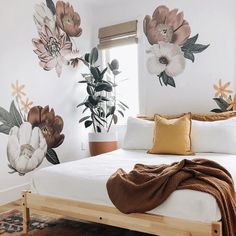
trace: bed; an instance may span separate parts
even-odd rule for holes
[[[151,164],[159,164],[164,163],[169,164],[173,162],[182,160],[184,156],[166,155],[154,155],[148,154],[143,150],[128,150],[120,149],[113,152],[97,156],[46,168],[40,170],[35,173],[32,182],[32,190],[22,193],[24,220],[24,232],[28,232],[29,210],[34,209],[46,212],[56,213],[61,215],[73,217],[88,221],[111,225],[161,236],[222,236],[222,232],[221,215],[215,199],[210,195],[206,193],[190,190],[179,190],[174,192],[163,204],[149,212],[142,214],[122,214],[114,207],[109,198],[106,189],[106,182],[111,174],[113,174],[118,168],[122,168],[126,171],[131,171],[136,163]],[[235,155],[210,153],[201,153],[194,156],[185,156],[186,159],[201,158],[209,159],[217,162],[225,167],[232,175],[235,182],[236,180],[236,160]]]

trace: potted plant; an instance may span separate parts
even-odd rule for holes
[[[86,85],[86,89],[87,93],[86,97],[83,102],[76,107],[84,106],[84,110],[81,113],[86,115],[78,121],[81,123],[83,122],[86,128],[93,126],[93,133],[89,133],[89,142],[90,152],[92,156],[111,151],[117,149],[117,140],[116,133],[112,132],[111,131],[112,124],[117,124],[119,115],[120,116],[124,117],[124,113],[128,107],[128,106],[117,98],[116,90],[117,84],[117,76],[122,72],[119,69],[119,62],[115,59],[108,63],[107,67],[102,69],[96,63],[98,59],[98,52],[97,48],[93,48],[91,52],[86,54],[83,58],[77,58],[77,60],[81,60],[86,65],[88,69],[88,73],[82,74],[83,80],[78,82]]]

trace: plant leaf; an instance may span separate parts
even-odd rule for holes
[[[101,133],[101,129],[98,125],[97,127],[97,132],[100,133]]]
[[[114,114],[113,117],[114,124],[117,124],[118,120],[118,116]]]
[[[190,51],[193,53],[200,53],[207,49],[210,45],[211,44],[205,45],[199,44],[195,44],[190,47]]]
[[[86,102],[83,102],[78,105],[77,104],[77,108],[81,106],[85,105]]]
[[[224,112],[220,109],[214,109],[212,110],[210,111],[212,112],[217,113],[221,113]]]
[[[221,97],[219,98],[213,98],[213,99],[217,104],[219,107],[223,112],[227,111],[227,109],[229,106],[229,104]]]
[[[81,118],[79,121],[79,123],[81,123],[86,120],[90,118],[90,116],[88,116]]]
[[[18,110],[16,109],[14,101],[12,101],[10,108],[10,113],[14,122],[14,125],[18,127],[21,127],[19,126],[23,123],[22,118]]]
[[[100,76],[96,68],[95,67],[91,67],[90,70],[95,80],[100,80]]]
[[[88,53],[86,53],[84,57],[85,60],[88,64],[89,62],[90,54]]]
[[[112,71],[120,69],[119,68],[119,61],[117,59],[113,59],[110,65],[112,69]]]
[[[86,106],[82,112],[82,114],[86,112],[88,110],[88,106],[87,108]]]
[[[8,124],[1,124],[0,127],[0,133],[3,133],[8,135],[12,127],[7,125]]]
[[[124,113],[122,111],[118,110],[118,112],[122,115],[120,116],[124,117]]]
[[[108,83],[100,83],[100,84],[96,86],[95,91],[98,92],[104,91],[108,92],[112,92],[112,88],[113,89],[111,85]]]
[[[94,92],[92,87],[88,85],[87,88],[87,92],[89,95],[93,95]]]
[[[48,149],[46,154],[46,158],[48,161],[49,162],[54,165],[60,164],[60,162],[58,158],[57,153],[52,149]]]
[[[128,109],[130,108],[126,105],[126,104],[121,101],[119,101],[122,105]]]
[[[85,121],[84,126],[85,124],[85,128],[86,128],[90,127],[93,123],[93,121],[89,120],[87,121]]]
[[[54,16],[56,13],[56,9],[54,4],[52,0],[46,0],[47,7],[48,7],[51,11]]]
[[[191,52],[185,51],[184,53],[184,57],[187,59],[191,60],[193,63],[195,61],[195,57],[193,53]]]
[[[89,62],[92,66],[98,59],[98,49],[95,47],[94,47],[91,52],[89,58]]]

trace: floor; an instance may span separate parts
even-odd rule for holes
[[[21,204],[21,200],[18,200],[2,206],[0,206],[0,213],[1,213],[13,210],[17,210],[21,211],[22,207]],[[55,214],[48,213],[32,210],[31,213],[40,215],[41,214],[47,217],[47,216],[52,217],[56,217],[56,218],[60,217],[59,215],[55,215]]]
[[[20,210],[21,210],[21,201],[19,200],[14,202],[13,202],[6,205],[0,206],[0,213],[15,209]]]

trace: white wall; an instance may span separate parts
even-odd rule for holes
[[[233,0],[220,1],[210,0],[202,2],[197,0],[190,1],[188,0],[181,0],[177,1],[171,0],[131,0],[127,1],[123,0],[117,1],[103,1],[104,5],[96,6],[96,24],[94,32],[95,45],[97,42],[97,36],[98,28],[131,20],[138,19],[140,32],[139,41],[139,69],[140,101],[140,113],[150,115],[156,113],[178,113],[191,111],[194,112],[207,112],[217,107],[212,99],[214,97],[213,84],[216,84],[220,78],[225,82],[231,81],[233,89],[235,87],[236,69],[236,46],[235,42],[236,34],[236,17],[235,12],[236,6],[236,2]],[[200,54],[196,54],[196,59],[195,63],[188,61],[184,73],[175,78],[177,88],[167,87],[160,87],[158,80],[147,72],[146,65],[147,56],[145,50],[150,47],[144,34],[142,28],[142,21],[146,14],[151,15],[157,6],[162,5],[167,5],[170,9],[177,8],[185,13],[185,18],[190,24],[192,31],[192,37],[199,32],[199,43],[206,44],[211,44],[209,48]]]
[[[36,29],[33,20],[33,12],[35,3],[39,3],[42,1],[29,1],[9,0],[2,3],[0,10],[0,27],[1,31],[0,48],[0,68],[1,73],[0,78],[0,106],[8,109],[12,100],[11,91],[11,83],[15,83],[16,80],[25,85],[25,90],[29,98],[37,105],[44,106],[48,105],[54,108],[57,115],[60,115],[64,121],[64,130],[65,138],[64,142],[56,151],[61,162],[82,158],[88,155],[88,151],[81,151],[81,142],[87,143],[87,135],[83,126],[77,123],[81,116],[80,110],[76,109],[76,105],[80,103],[84,93],[76,82],[80,80],[80,72],[70,67],[64,67],[61,78],[57,78],[55,70],[48,72],[44,71],[38,64],[39,60],[33,51],[32,38],[38,37]],[[8,161],[7,162],[6,148],[8,140],[8,136],[0,133],[0,204],[9,201],[13,200],[18,196],[18,192],[30,181],[31,173],[21,177],[17,174],[9,174]],[[80,4],[74,0],[70,2],[79,13],[81,17],[82,21],[83,34],[76,42],[82,54],[91,49],[91,45],[92,17],[90,9],[85,3]],[[46,159],[42,166],[48,165]]]

